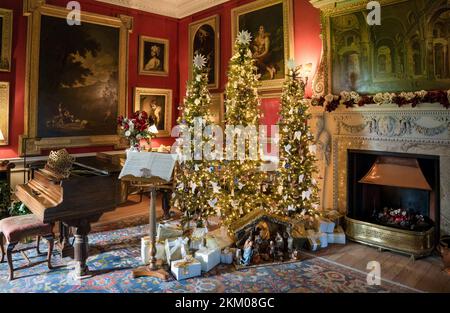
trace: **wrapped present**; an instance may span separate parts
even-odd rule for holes
[[[171,239],[180,237],[183,235],[183,231],[181,227],[181,225],[172,223],[159,223],[157,229],[157,241],[164,241],[167,239]]]
[[[315,228],[318,232],[323,233],[333,233],[334,231],[335,223],[325,218],[319,217],[321,218],[316,219]]]
[[[308,236],[307,239],[307,245],[309,250],[314,251],[318,250],[320,247],[320,240],[316,240],[318,239],[314,236]]]
[[[150,259],[150,238],[151,237],[148,236],[141,238],[141,257],[142,261],[144,264],[148,264]],[[157,260],[161,260],[164,264],[166,261],[165,246],[165,242],[159,242],[157,241],[155,245],[156,245],[156,254],[155,256]]]
[[[205,237],[206,241],[206,246],[207,248],[216,249],[222,250],[234,244],[234,243],[233,239],[229,236],[227,229],[224,227],[220,228],[208,233]]]
[[[220,261],[221,263],[226,264],[232,264],[233,262],[233,253],[230,249],[226,248],[221,252]]]
[[[346,236],[344,231],[341,226],[337,226],[332,234],[327,234],[327,237],[328,243],[343,244],[347,243],[346,242]]]
[[[188,238],[184,238],[180,237],[176,239],[166,239],[165,244],[165,251],[167,263],[170,265],[172,261],[180,260],[186,256],[189,250],[188,242]]]
[[[326,248],[328,245],[327,235],[326,233],[316,232],[313,230],[309,230],[308,229],[307,234],[308,245],[312,251],[318,250],[317,249],[318,248]],[[312,249],[313,248],[314,248],[316,249]]]
[[[221,254],[219,249],[213,249],[205,248],[195,252],[195,257],[201,264],[201,270],[205,272],[209,271],[220,263],[221,259]]]
[[[205,236],[208,232],[208,230],[205,226],[205,228],[198,228],[194,229],[190,238],[190,249],[197,250],[205,246]]]
[[[174,261],[173,261],[171,265],[171,271],[177,280],[182,280],[202,275],[201,274],[201,263],[197,260],[191,256],[187,256],[180,260]]]
[[[328,210],[323,213],[325,218],[335,223],[336,226],[340,225],[341,227],[344,223],[344,220],[345,214],[341,213],[336,210]]]

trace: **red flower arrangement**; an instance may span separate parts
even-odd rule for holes
[[[133,113],[129,117],[119,116],[117,120],[119,126],[123,132],[123,135],[129,140],[130,144],[130,149],[136,151],[140,151],[140,141],[143,139],[148,139],[153,137],[153,134],[149,131],[149,127],[154,123],[145,111],[137,111]]]
[[[347,108],[358,106],[361,107],[366,105],[375,103],[379,105],[389,103],[393,103],[400,107],[410,104],[412,107],[416,107],[419,103],[439,103],[447,109],[450,108],[450,91],[437,90],[437,91],[402,92],[398,94],[392,93],[379,93],[375,95],[360,95],[355,92],[342,91],[340,95],[334,95],[330,94],[325,96],[313,97],[311,102],[313,106],[324,106],[327,112],[331,112],[337,109],[339,105],[343,105]]]

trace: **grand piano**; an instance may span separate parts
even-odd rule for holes
[[[90,275],[86,262],[88,255],[88,234],[91,229],[91,223],[98,221],[103,213],[114,210],[119,203],[119,182],[117,178],[120,167],[95,156],[94,157],[82,158],[76,160],[70,172],[70,176],[62,178],[58,173],[47,167],[35,171],[32,179],[28,183],[16,186],[16,195],[30,210],[34,214],[45,223],[52,223],[59,222],[64,226],[60,230],[60,248],[64,254],[69,255],[72,248],[75,262],[75,277],[80,278]],[[69,243],[69,227],[73,227],[74,239],[73,248]]]

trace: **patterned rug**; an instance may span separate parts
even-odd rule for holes
[[[141,265],[140,256],[140,239],[148,232],[148,225],[143,225],[123,229],[94,233],[89,236],[90,246],[90,256],[88,262],[89,267],[96,275],[90,278],[80,281],[73,280],[69,274],[73,267],[69,259],[61,259],[57,254],[53,259],[52,264],[57,267],[52,270],[47,269],[46,262],[30,267],[26,267],[27,263],[19,253],[14,254],[15,267],[25,267],[15,272],[16,279],[11,282],[8,281],[8,267],[6,263],[0,264],[0,292],[6,293],[17,292],[32,292],[36,293],[63,292],[91,293],[95,292],[110,293],[119,293],[168,292],[172,293],[195,292],[250,292],[254,293],[271,292],[291,292],[346,293],[361,292],[365,293],[394,292],[418,292],[405,286],[383,280],[381,286],[369,286],[366,282],[366,274],[320,258],[310,258],[300,262],[273,266],[252,268],[236,271],[233,266],[220,265],[202,276],[182,281],[178,281],[173,278],[166,282],[162,282],[154,278],[149,277],[132,279],[131,270]],[[41,262],[45,261],[45,256],[37,256],[34,249],[27,252],[32,262]],[[46,242],[43,242],[41,251],[45,251]]]

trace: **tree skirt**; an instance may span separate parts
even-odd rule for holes
[[[82,281],[74,281],[69,274],[73,267],[69,258],[61,259],[56,253],[52,263],[56,268],[50,271],[44,262],[34,266],[21,269],[15,272],[16,279],[11,282],[8,281],[8,268],[7,263],[0,264],[0,292],[103,292],[107,293],[152,292],[275,292],[314,292],[325,293],[344,292],[348,293],[359,292],[417,292],[417,290],[388,281],[383,280],[381,286],[369,286],[366,282],[366,274],[320,258],[310,258],[301,262],[254,268],[237,271],[230,265],[220,265],[202,276],[182,281],[177,281],[172,277],[166,283],[150,277],[132,279],[132,269],[141,265],[140,254],[140,239],[148,233],[148,225],[143,225],[123,229],[94,233],[89,236],[90,247],[89,268],[97,274]],[[27,251],[33,263],[45,261],[45,256],[36,256],[34,249]],[[14,254],[15,268],[21,267],[27,264],[20,254]],[[41,251],[45,251],[46,242],[44,240]]]

